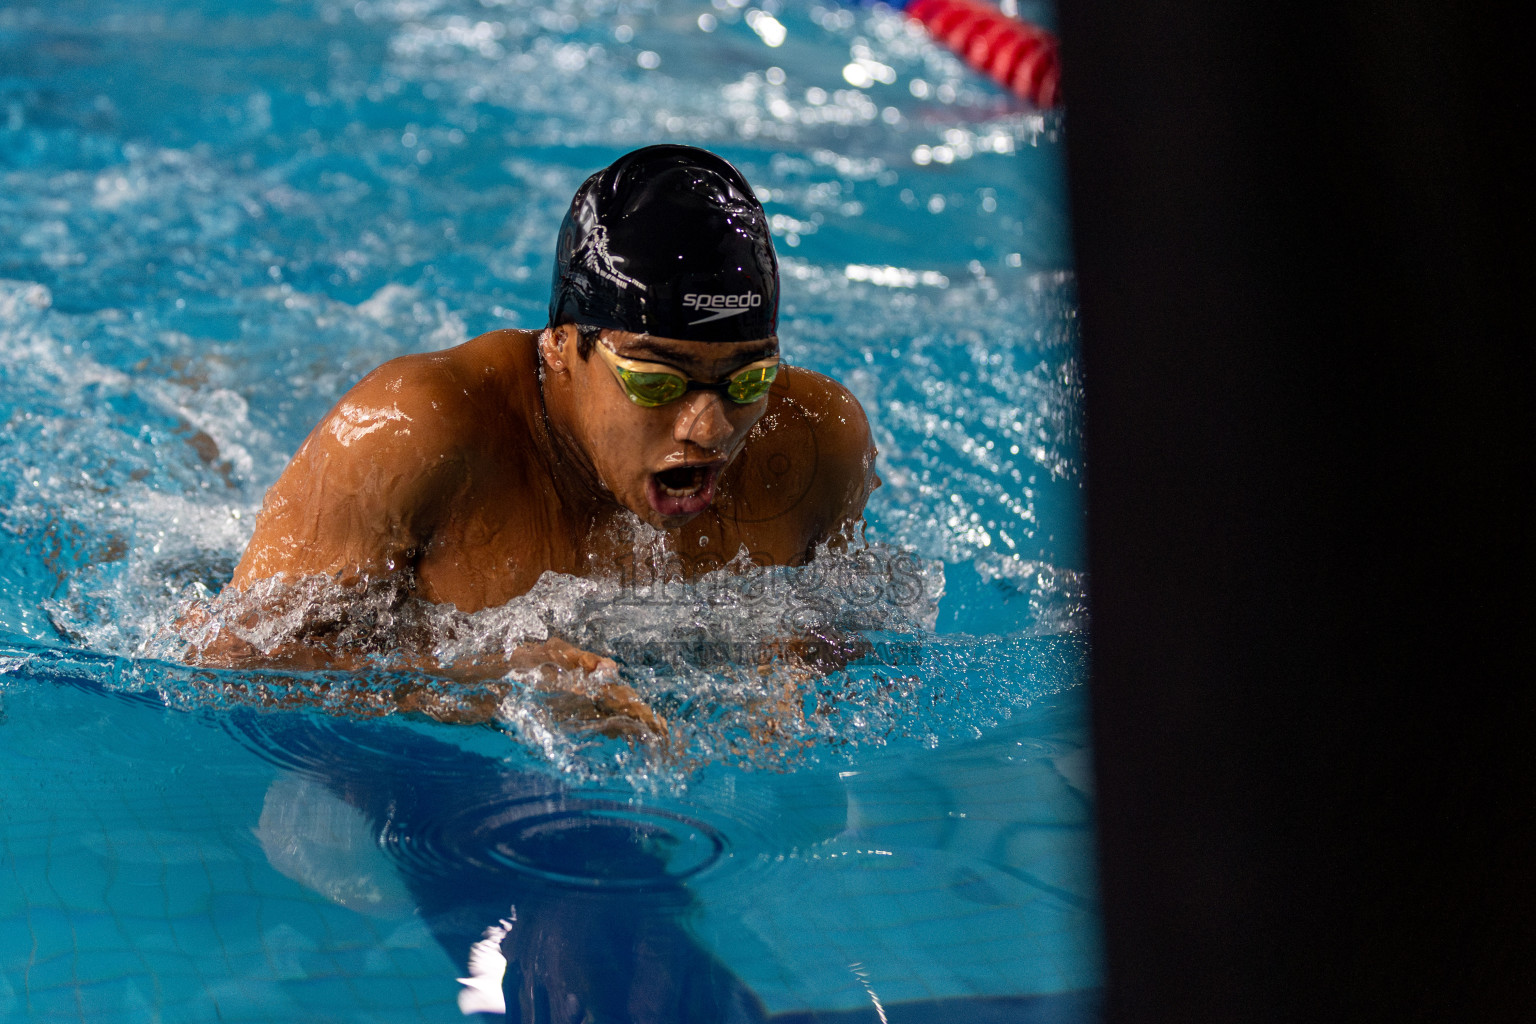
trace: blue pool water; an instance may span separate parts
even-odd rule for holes
[[[501,928],[509,994],[560,1020],[1092,1020],[1099,976],[1086,718],[1080,377],[1058,118],[1024,110],[888,10],[798,2],[678,2],[68,0],[0,6],[0,1021],[402,1021],[459,1019],[471,944]],[[637,539],[653,575],[623,582],[550,579],[506,608],[428,623],[462,646],[549,630],[621,657],[626,679],[667,713],[678,739],[671,756],[571,738],[532,703],[509,702],[496,729],[303,710],[257,712],[227,697],[233,685],[289,694],[325,682],[337,708],[399,679],[220,673],[180,666],[179,612],[214,595],[241,551],[263,493],[311,426],[360,375],[391,356],[450,346],[493,327],[541,325],[555,229],[576,184],[625,150],[659,140],[705,144],[741,166],[771,215],[785,277],[780,333],[786,358],[843,380],[869,411],[884,481],[867,512],[869,552],[680,585],[667,576],[667,552]],[[864,633],[870,653],[807,689],[804,722],[769,740],[754,732],[749,704],[772,684],[717,655],[808,623]]]

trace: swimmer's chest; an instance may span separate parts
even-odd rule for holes
[[[419,590],[430,601],[453,604],[467,612],[498,605],[527,592],[545,571],[578,575],[585,571],[586,560],[575,525],[561,516],[559,508],[536,488],[509,485],[484,488],[463,498],[433,531],[423,546],[415,570]]]
[[[415,568],[419,591],[430,601],[453,604],[465,612],[498,605],[527,592],[545,571],[578,576],[615,573],[624,578],[638,557],[631,532],[612,523],[582,524],[533,488],[503,488],[476,495],[449,514],[423,546]],[[753,484],[750,475],[736,474],[714,505],[669,538],[682,574],[692,577],[720,567],[744,550],[759,565],[793,565],[802,562],[812,541],[804,503]],[[739,468],[752,472],[750,461]],[[642,561],[654,565],[648,552]]]
[[[791,512],[764,517],[752,507],[723,499],[677,532],[675,546],[685,574],[695,576],[720,567],[745,553],[753,563],[763,566],[789,566],[803,564],[814,542],[813,533],[803,516]]]

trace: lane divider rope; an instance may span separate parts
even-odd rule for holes
[[[1060,70],[1057,41],[1051,33],[1039,27],[1007,16],[982,0],[912,0],[903,7],[906,14],[923,25],[932,38],[946,46],[971,67],[988,76],[1015,95],[1042,109],[1054,107],[1060,100]]]

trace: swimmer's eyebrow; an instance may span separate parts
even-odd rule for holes
[[[683,367],[691,363],[697,358],[694,354],[681,352],[651,340],[636,340],[623,355],[627,358],[637,359],[648,353],[655,361]],[[734,355],[740,361],[737,365],[743,365],[778,355],[779,347],[776,341],[766,341],[761,345],[742,350]]]

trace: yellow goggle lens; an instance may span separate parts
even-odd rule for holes
[[[729,397],[738,404],[747,404],[757,401],[767,394],[778,373],[778,363],[773,365],[751,368],[732,378],[726,389]]]
[[[687,381],[680,376],[666,373],[636,371],[619,368],[619,378],[628,397],[637,404],[648,407],[663,405],[680,398],[687,391]]]
[[[600,353],[612,370],[626,395],[636,404],[649,408],[664,405],[681,398],[692,386],[712,390],[723,390],[734,403],[744,405],[761,400],[768,392],[777,375],[780,363],[767,361],[746,368],[734,376],[724,385],[703,385],[692,383],[682,375],[661,370],[638,369],[639,365],[656,365],[639,363],[618,356],[605,346],[599,346]]]

